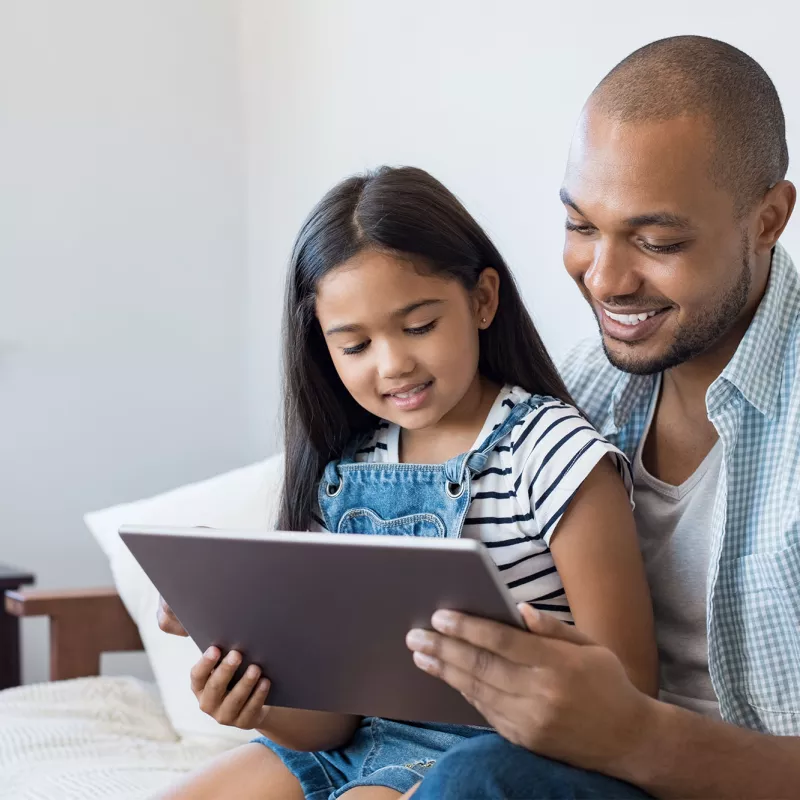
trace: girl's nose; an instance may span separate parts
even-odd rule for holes
[[[416,363],[408,348],[396,342],[388,342],[378,350],[378,371],[381,378],[385,380],[392,380],[410,374],[414,370]]]

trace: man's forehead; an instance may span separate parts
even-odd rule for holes
[[[617,121],[601,115],[584,113],[574,135],[566,167],[563,189],[576,206],[601,204],[604,212],[626,217],[650,213],[656,210],[687,217],[710,196],[719,193],[711,178],[709,167],[710,152],[708,135],[702,123],[695,119],[685,118],[656,122],[633,123]]]

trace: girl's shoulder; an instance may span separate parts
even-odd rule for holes
[[[518,387],[505,387],[502,394],[506,417],[515,414],[515,423],[498,443],[497,450],[504,454],[509,472],[516,481],[522,472],[533,469],[538,472],[544,465],[559,465],[559,470],[568,470],[591,449],[595,448],[599,451],[618,453],[617,448],[607,442],[575,405],[551,396],[533,395]]]
[[[537,440],[536,435],[552,428],[550,426],[569,428],[575,425],[595,430],[577,407],[553,396],[533,394],[518,386],[504,386],[498,399],[501,410],[501,419],[496,420],[493,427],[513,414],[516,421],[505,437],[513,442],[512,452],[523,459]]]

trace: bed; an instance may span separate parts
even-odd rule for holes
[[[252,530],[267,527],[274,516],[281,475],[280,460],[272,459],[155,497],[88,514],[85,521],[109,560],[115,586],[106,588],[62,591],[31,589],[6,592],[5,609],[19,617],[44,616],[50,620],[50,681],[0,691],[0,800],[64,800],[102,798],[137,800],[151,797],[214,756],[251,738],[252,732],[224,728],[200,712],[189,688],[188,672],[200,654],[193,641],[163,634],[155,623],[158,594],[116,534],[120,524],[202,525]],[[145,650],[155,678],[152,683],[128,676],[102,676],[100,670],[102,653]]]

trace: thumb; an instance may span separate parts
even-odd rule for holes
[[[556,639],[580,645],[591,645],[595,644],[591,639],[571,625],[566,624],[550,614],[543,613],[533,608],[528,603],[520,603],[518,608],[529,631],[540,636],[552,639]]]

